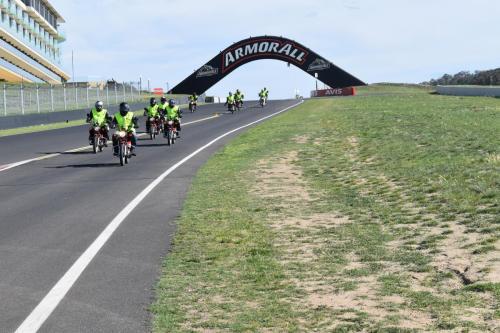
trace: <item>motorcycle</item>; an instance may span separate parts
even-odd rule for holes
[[[174,144],[177,136],[177,129],[175,124],[173,120],[167,120],[165,126],[165,137],[167,140],[167,145],[169,146]]]
[[[118,155],[121,167],[125,165],[123,164],[128,164],[129,160],[131,157],[131,147],[132,149],[131,135],[125,131],[117,131],[116,134],[118,138],[118,146],[119,150]]]
[[[149,129],[150,139],[152,140],[156,138],[156,136],[160,134],[162,130],[160,123],[158,122],[156,118],[152,117],[150,118],[149,119]]]
[[[235,106],[238,111],[240,111],[243,106],[243,102],[241,99],[240,101],[236,101]]]
[[[92,133],[93,131],[93,138],[92,143],[94,155],[98,152],[102,152],[104,146],[107,146],[107,139],[104,134],[104,129],[98,125],[97,124],[93,124]],[[108,130],[109,132],[109,128],[105,128]]]
[[[194,113],[197,109],[197,103],[195,102],[190,102],[189,105],[189,109],[191,113]]]
[[[234,113],[236,109],[235,103],[232,103],[228,104],[228,111],[232,112],[231,113],[231,114],[235,114]]]
[[[267,102],[265,97],[261,97],[260,100],[260,105],[263,109],[265,107],[266,103]]]

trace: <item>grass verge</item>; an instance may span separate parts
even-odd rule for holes
[[[500,106],[496,99],[435,96],[422,89],[399,90],[394,95],[377,86],[375,93],[353,98],[312,100],[243,134],[216,155],[199,171],[183,209],[171,254],[166,258],[162,277],[157,286],[157,302],[152,306],[155,332],[258,332],[351,331],[403,332],[447,330],[460,331],[494,331],[500,328],[499,270],[500,210],[500,154],[498,140]]]

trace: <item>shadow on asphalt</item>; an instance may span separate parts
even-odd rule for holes
[[[168,144],[166,143],[159,143],[157,144],[139,144],[137,145],[138,149],[140,147],[159,147],[168,146]]]
[[[94,154],[93,151],[80,151],[76,152],[42,152],[38,154],[45,155],[57,154],[64,155],[83,155]]]
[[[47,167],[45,168],[53,169],[72,168],[100,168],[117,167],[121,167],[119,163],[115,162],[116,163],[105,163],[85,164],[67,165],[61,166]]]

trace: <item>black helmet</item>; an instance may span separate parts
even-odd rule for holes
[[[102,101],[98,101],[95,103],[95,107],[97,111],[102,111],[103,109],[103,103]]]
[[[165,103],[167,101],[166,97],[161,97],[161,103]]]
[[[174,99],[170,99],[168,103],[170,107],[172,107],[176,105],[176,101]]]
[[[128,103],[125,102],[121,102],[119,107],[120,113],[123,116],[127,114],[129,111],[130,113],[130,108],[128,104]]]
[[[152,97],[151,99],[150,97],[150,105],[153,106],[157,104],[156,98]]]

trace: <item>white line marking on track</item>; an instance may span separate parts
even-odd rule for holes
[[[93,147],[87,146],[77,148],[60,153],[56,153],[50,154],[43,156],[22,161],[0,166],[0,172],[8,170],[17,167],[34,162],[52,158],[59,156],[65,153],[72,153],[91,149]],[[205,121],[219,117],[219,115],[212,116],[193,121],[182,124],[184,126],[200,122]],[[147,133],[142,133],[137,136],[140,137],[147,135]]]
[[[223,134],[208,143],[187,156],[168,169],[151,183],[124,208],[108,225],[104,230],[71,267],[53,287],[18,328],[14,333],[36,333],[62,300],[86,268],[109,239],[127,217],[143,200],[152,191],[170,174],[187,161],[215,143],[225,137],[235,132],[263,121],[297,106],[303,103],[301,100],[299,103],[247,124],[239,127]]]

